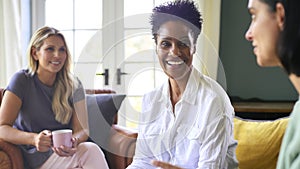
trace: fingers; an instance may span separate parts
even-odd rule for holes
[[[72,147],[76,148],[79,143],[79,138],[75,137],[74,138],[73,136],[72,141],[73,146]]]
[[[46,136],[52,136],[51,131],[49,130],[42,130],[44,131],[40,132]]]
[[[58,155],[62,157],[67,157],[72,156],[76,153],[77,149],[78,141],[79,143],[78,138],[74,137],[71,139],[72,143],[72,147],[68,147],[63,145],[59,147],[52,147],[52,150]]]
[[[71,148],[63,146],[59,146],[61,147],[52,147],[52,150],[58,155],[62,157],[68,157],[73,155],[74,153],[75,155],[76,149],[77,148]]]
[[[52,147],[52,150],[58,155],[62,157],[66,157],[70,156],[68,152],[63,150],[63,148],[59,147]]]
[[[154,160],[150,163],[153,163],[151,164],[157,167],[160,167],[164,169],[182,169],[179,167],[177,167],[168,163],[160,161]]]
[[[51,148],[52,142],[51,135],[51,131],[47,130],[43,130],[43,131],[36,135],[34,139],[35,140],[34,142],[36,143],[34,143],[38,151],[42,152],[46,152],[47,151]]]

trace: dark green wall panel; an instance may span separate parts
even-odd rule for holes
[[[220,52],[219,55],[224,68],[227,88],[227,93],[231,96],[236,96],[244,99],[255,98],[266,100],[296,100],[298,97],[296,92],[284,71],[279,68],[262,68],[257,65],[255,56],[252,51],[251,43],[246,40],[244,36],[250,22],[250,16],[247,10],[247,0],[238,1],[236,0],[222,0],[221,9]]]

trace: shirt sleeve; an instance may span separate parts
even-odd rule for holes
[[[151,161],[155,158],[147,156],[147,153],[149,156],[149,152],[151,155],[151,152],[149,151],[149,147],[147,146],[143,140],[144,140],[141,136],[140,138],[140,133],[139,135],[136,144],[135,156],[134,157],[133,161],[130,166],[127,167],[127,169],[152,169],[156,168],[152,165],[151,166]]]
[[[12,76],[8,85],[5,90],[7,90],[13,93],[18,96],[22,101],[25,95],[26,89],[28,85],[27,84],[27,79],[29,78],[33,78],[28,75],[27,76],[25,70],[20,70],[22,71],[17,72]]]
[[[212,99],[209,109],[210,114],[207,120],[207,124],[205,126],[203,134],[201,136],[201,145],[199,151],[199,155],[198,168],[228,168],[228,163],[226,157],[228,156],[229,148],[231,144],[236,144],[233,138],[233,117],[230,115],[234,114],[231,106],[229,102],[225,101],[219,97],[214,98],[216,99]]]
[[[300,116],[299,114],[300,110],[300,102],[298,101],[295,106],[294,105],[293,111],[290,117],[290,120],[283,139],[277,164],[277,169],[287,168],[292,169],[299,169],[300,167],[300,160],[299,156],[300,150],[300,146],[299,142],[300,138],[300,134],[299,130],[300,126],[299,120]]]
[[[200,158],[199,156],[198,168],[200,169],[209,168],[207,169],[216,168],[228,168],[223,166],[227,165],[226,164],[225,160],[228,148],[229,142],[230,137],[227,130],[229,129],[230,123],[226,116],[219,116],[215,121],[211,122],[207,128],[209,132],[206,135],[199,150]]]

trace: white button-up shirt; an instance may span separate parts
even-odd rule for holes
[[[215,169],[226,168],[233,168],[237,167],[237,163],[235,155],[236,142],[233,138],[233,122],[234,110],[226,93],[219,84],[210,78],[202,74],[193,68],[185,90],[180,101],[176,103],[174,113],[170,99],[169,86],[168,80],[161,87],[145,95],[143,99],[141,117],[135,155],[133,162],[127,169],[148,169],[155,168],[150,164],[153,159],[165,161],[183,168]]]

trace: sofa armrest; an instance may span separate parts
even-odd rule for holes
[[[110,168],[119,169],[125,169],[132,162],[135,151],[136,142],[137,136],[137,132],[132,130],[127,129],[118,125],[112,125],[108,142],[108,146],[107,155],[106,153],[108,163],[110,167]]]
[[[0,88],[0,107],[1,105],[4,92],[4,89],[2,88]]]
[[[86,94],[112,94],[117,92],[111,89],[85,89]]]
[[[5,141],[0,139],[0,151],[4,152],[9,158],[11,167],[13,169],[22,169],[24,168],[23,164],[23,160],[22,155],[20,150],[17,146]],[[0,168],[4,167],[2,166],[2,164]]]

